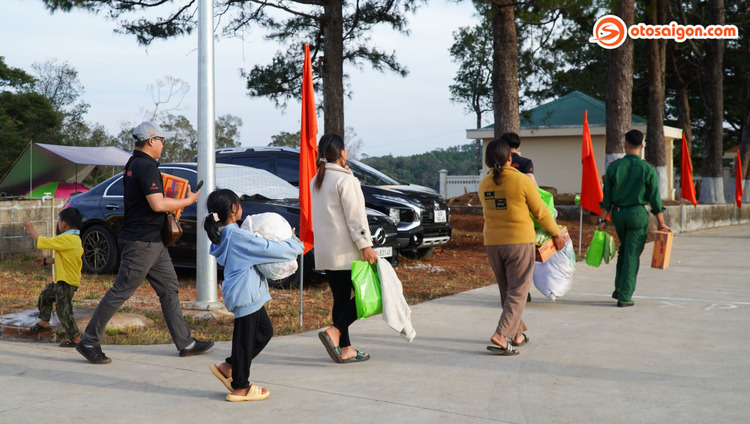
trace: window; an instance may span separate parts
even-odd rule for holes
[[[230,163],[234,164],[239,165],[247,166],[268,171],[273,173],[272,164],[270,156],[258,156],[254,157],[232,157]]]
[[[158,169],[162,172],[170,174],[175,176],[181,178],[188,180],[191,190],[196,188],[197,180],[197,171],[188,168],[170,167],[161,167]]]
[[[354,160],[349,160],[348,164],[355,177],[359,179],[362,184],[379,186],[386,185],[397,185],[401,183],[379,171],[361,162]]]
[[[298,189],[282,179],[266,171],[249,167],[227,165],[216,167],[216,184],[217,188],[227,188],[233,191],[240,197],[244,195],[249,196],[259,195],[269,199],[281,199],[298,198]]]
[[[115,179],[107,188],[103,196],[106,197],[118,197],[116,196],[122,197],[124,194],[124,188],[123,179],[121,175],[120,177]]]
[[[299,159],[295,159],[286,157],[277,157],[277,176],[283,179],[296,186],[299,186]]]

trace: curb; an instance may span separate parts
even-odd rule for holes
[[[14,326],[0,325],[0,338],[7,339],[18,339],[32,341],[38,341],[42,342],[55,343],[56,341],[57,330],[53,329],[36,333],[29,334],[22,330],[29,329],[26,327],[18,327]]]

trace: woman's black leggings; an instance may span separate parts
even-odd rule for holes
[[[351,278],[351,270],[346,270],[334,271],[326,270],[326,276],[329,283],[333,298],[332,318],[333,324],[341,333],[339,346],[343,348],[351,346],[348,329],[351,324],[357,320],[357,314],[355,300],[352,296],[353,286]]]

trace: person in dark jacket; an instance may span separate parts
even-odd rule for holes
[[[538,186],[537,182],[534,175],[534,166],[532,160],[520,155],[520,150],[521,140],[518,134],[511,132],[506,132],[499,137],[503,140],[510,146],[512,159],[511,166],[512,167],[531,178],[535,185]]]
[[[156,159],[161,156],[167,134],[155,122],[145,121],[134,129],[135,148],[132,156],[126,165],[123,181],[124,187],[124,220],[119,235],[121,250],[121,263],[114,283],[101,300],[88,325],[81,341],[76,347],[77,351],[93,364],[107,364],[112,361],[101,351],[100,340],[107,324],[124,302],[130,298],[146,279],[158,295],[167,326],[181,357],[191,356],[204,352],[213,346],[213,341],[199,341],[193,338],[183,315],[179,297],[179,283],[170,255],[162,240],[165,213],[186,207],[196,202],[198,198],[198,192],[192,192],[189,187],[184,199],[167,198],[164,194],[163,183]]]

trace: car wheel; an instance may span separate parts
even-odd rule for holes
[[[105,225],[95,225],[83,231],[82,242],[84,251],[82,259],[83,263],[83,267],[87,272],[97,274],[113,273],[117,267],[119,256],[117,242],[113,233]]]
[[[411,251],[400,251],[398,252],[407,258],[412,259],[424,259],[428,257],[433,253],[435,249],[433,246],[429,248],[424,248],[418,249]]]

